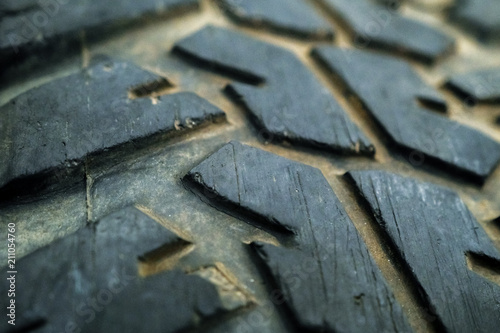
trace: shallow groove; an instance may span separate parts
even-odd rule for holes
[[[485,278],[486,279],[499,285],[500,285],[500,262],[497,260],[488,256],[470,252],[466,253],[467,264],[469,269]]]
[[[218,210],[234,217],[253,226],[263,230],[274,236],[283,246],[293,246],[295,243],[294,232],[274,223],[269,223],[268,219],[261,215],[241,207],[238,205],[224,200],[214,191],[205,187],[195,180],[192,175],[188,174],[181,180],[186,189],[189,190],[203,201]]]
[[[492,198],[487,196],[487,194],[474,184],[465,184],[461,181],[465,179],[457,179],[452,176],[443,173],[437,170],[432,169],[428,170],[416,170],[416,172],[411,171],[411,165],[406,162],[408,169],[393,153],[392,149],[387,156],[382,156],[387,160],[382,163],[377,163],[377,165],[386,169],[394,170],[400,168],[402,169],[401,174],[411,175],[413,178],[420,179],[432,179],[444,184],[455,189],[459,189],[460,194],[468,197],[472,201],[481,201],[488,200],[492,201],[486,209],[493,209],[495,197]],[[309,164],[318,165],[318,164],[322,165],[321,169],[326,176],[326,173],[339,172],[336,166],[345,161],[351,161],[354,159],[347,159],[341,156],[335,156],[335,159],[327,159],[323,158],[322,154],[310,149],[291,146],[290,145],[284,149],[273,147],[263,146],[261,141],[260,147],[266,150],[275,152],[278,151],[287,156],[288,154],[287,150],[294,154],[295,159],[301,158],[299,160]],[[380,151],[384,154],[387,147],[387,142],[382,141],[386,139],[377,127],[369,120],[370,118],[363,117],[370,114],[362,108],[364,107],[353,105],[356,103],[352,103],[352,107],[348,108],[347,112],[351,118],[356,120],[361,119],[362,125],[370,128],[368,132],[371,140],[371,136],[377,136],[376,140],[372,141],[377,148],[377,160],[380,156]],[[409,290],[407,293],[412,297],[417,299],[415,303],[422,306],[419,312],[425,315],[425,301],[420,295],[417,287],[413,285],[412,279],[403,268],[397,267],[397,269],[400,274],[404,278],[405,284]],[[135,151],[136,147],[136,143],[130,144],[130,149],[127,148],[126,151],[119,151],[113,152],[113,155],[120,156],[119,161],[105,161],[98,158],[95,160],[96,164],[104,164],[109,165],[119,163],[125,163],[130,159],[137,157],[138,153]],[[216,327],[220,322],[243,314],[247,311],[258,308],[258,305],[247,309],[240,310],[222,317],[209,320],[213,325],[203,325],[201,331],[210,328]],[[141,149],[144,150],[138,155],[143,156],[149,153],[153,155],[168,144],[165,142],[155,142],[152,147],[149,143],[145,143]],[[217,135],[223,138],[235,134],[232,132],[234,128],[230,129],[229,127],[217,127]],[[43,199],[45,192],[42,192],[31,195],[31,193],[27,193],[26,201],[34,201]],[[368,212],[366,205],[355,205],[363,211],[359,214],[367,216],[367,219],[371,219],[372,224],[376,226],[379,225],[373,221],[373,217]],[[184,139],[195,140],[204,140],[199,138],[201,133],[184,133],[180,135]],[[325,13],[322,7],[316,5],[319,10],[324,17],[328,17],[333,23],[332,26],[336,27],[341,23],[336,18],[334,21],[329,13]],[[377,242],[379,242],[387,252],[387,256],[392,257],[389,244],[385,244],[383,237],[377,237]],[[351,202],[350,196],[346,196],[344,197],[339,195],[340,200],[342,201],[349,215],[351,215],[351,210],[355,208],[348,208],[350,204],[346,205],[344,201]],[[473,260],[475,266],[484,266],[492,268],[491,262],[482,263],[482,258],[474,258]],[[22,200],[14,202],[6,202],[2,201],[1,206],[13,206],[23,202]],[[491,228],[495,229],[495,232],[500,230],[500,220],[496,222],[492,222]],[[299,45],[305,41],[287,39],[287,41],[295,45]],[[168,140],[168,143],[174,142],[179,142],[183,139],[176,137]],[[415,329],[416,327],[418,332],[427,330],[424,328],[415,326],[413,320],[411,322]],[[246,82],[253,84],[263,83],[255,78],[250,78],[250,81],[255,80],[252,82]],[[283,245],[287,245],[289,237],[287,234],[282,241]],[[236,30],[240,30],[248,32],[235,25],[231,25],[231,29]],[[361,237],[366,240],[366,235],[371,235],[370,233],[362,232],[360,231]],[[21,188],[32,184],[28,181],[22,186],[14,186],[14,188]],[[497,172],[495,178],[490,180],[490,183],[494,185],[497,177],[500,174]],[[341,187],[345,186],[347,189],[350,185],[343,184],[345,180],[340,179]],[[362,113],[362,116],[352,116],[353,111]],[[281,234],[283,230],[271,230],[272,233]],[[234,77],[236,80],[245,82],[245,78],[238,77]],[[213,2],[202,1],[202,5],[210,4],[211,7]],[[359,161],[360,167],[366,166],[365,161]],[[331,80],[333,85],[337,88],[338,81]],[[352,219],[359,232],[358,221]],[[172,147],[172,149],[182,150],[183,146]],[[141,28],[139,25],[129,31],[137,30]],[[25,331],[30,331],[40,326],[29,328]],[[297,50],[295,48],[294,51],[298,57],[303,56],[298,54]],[[220,15],[213,20],[217,20],[221,19],[222,15]],[[431,71],[433,68],[424,68],[425,71]],[[320,1],[310,1],[315,4],[321,3]],[[255,32],[261,34],[265,33],[263,30]],[[326,166],[325,161],[329,163],[332,162],[332,165]],[[204,9],[204,13],[209,11],[207,8],[201,7]],[[137,58],[136,61],[141,64],[141,59]],[[380,266],[378,262],[379,259],[375,258],[376,263]],[[370,253],[372,252],[372,248],[368,246]],[[195,331],[200,332],[199,328],[191,331]],[[265,282],[272,281],[268,279],[264,279]],[[338,38],[339,29],[336,29]],[[20,77],[21,80],[26,80],[28,79]],[[319,71],[315,70],[315,74],[317,75]],[[336,187],[332,186],[336,191],[338,191]],[[125,55],[130,56],[131,52]],[[401,57],[405,60],[405,55]],[[211,126],[209,130],[214,130]],[[337,165],[337,161],[342,161]],[[233,207],[229,210],[233,212]],[[384,275],[386,271],[382,269]],[[43,325],[43,320],[39,325]],[[437,327],[433,327],[434,332]],[[214,11],[216,14],[221,14],[215,11]],[[110,37],[110,40],[116,37]],[[286,319],[290,317],[281,317]],[[345,33],[345,31],[341,31],[341,33]],[[305,63],[306,65],[310,65],[309,63]],[[28,205],[26,209],[30,209]],[[204,14],[201,12],[200,16]],[[153,21],[158,23],[160,21]],[[284,321],[288,323],[287,319]],[[10,84],[9,80],[6,81]],[[62,188],[59,192],[62,192]],[[167,50],[162,51],[167,52]]]
[[[444,326],[439,319],[434,313],[428,299],[428,297],[412,272],[411,268],[401,256],[392,240],[376,221],[375,214],[366,200],[361,195],[355,186],[349,174],[345,174],[339,181],[346,191],[349,191],[353,197],[354,202],[350,204],[358,205],[360,214],[368,221],[370,227],[362,231],[356,219],[351,219],[354,223],[368,247],[369,251],[383,273],[383,275],[393,274],[397,274],[397,280],[403,281],[397,285],[404,287],[404,290],[394,290],[396,298],[401,303],[406,314],[413,328],[416,332],[445,332]],[[369,245],[374,237],[383,252],[382,256],[373,254],[374,247]],[[385,266],[381,261],[387,258],[391,263],[391,269],[383,268]],[[344,203],[347,212],[352,214],[352,209]],[[388,276],[386,279],[391,286],[395,285]],[[401,294],[405,294],[405,301],[401,302]],[[410,310],[405,306],[405,302],[409,302]],[[346,200],[349,196],[345,195],[342,199]]]
[[[411,148],[400,145],[395,142],[374,115],[370,114],[368,106],[365,105],[355,92],[351,90],[343,80],[331,70],[326,62],[313,50],[310,55],[327,74],[332,78],[331,81],[335,83],[340,90],[349,95],[351,102],[360,105],[360,108],[364,110],[364,114],[377,129],[377,132],[386,144],[386,146],[393,155],[401,157],[414,167],[422,169],[432,173],[441,172],[445,170],[452,175],[480,187],[489,179],[487,178],[482,178],[467,171],[454,166],[437,158]],[[433,108],[437,108],[442,110],[442,106],[438,107],[439,104],[432,103]],[[422,101],[427,105],[429,105],[426,101]],[[457,127],[460,124],[456,123]]]

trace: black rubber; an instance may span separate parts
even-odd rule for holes
[[[459,0],[437,8],[424,1],[348,0],[167,0],[129,1],[5,0],[0,5],[0,207],[1,267],[6,276],[0,285],[0,332],[495,332],[500,325],[500,171],[500,45],[496,44],[500,25],[497,2]]]

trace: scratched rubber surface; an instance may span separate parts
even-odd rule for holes
[[[6,0],[0,6],[0,225],[2,274],[7,276],[0,285],[2,316],[0,332],[495,332],[500,324],[500,57],[498,4],[494,1],[428,0],[172,0],[122,1]]]

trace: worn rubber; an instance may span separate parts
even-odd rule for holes
[[[0,4],[0,233],[0,263],[5,276],[15,275],[15,293],[11,278],[0,283],[1,332],[496,332],[500,324],[500,59],[498,3],[494,1],[356,0],[169,0],[128,1],[6,0]],[[15,244],[15,262],[8,260],[8,244]],[[7,308],[15,300],[15,322]]]

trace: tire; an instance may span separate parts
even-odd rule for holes
[[[5,244],[0,256],[5,276],[0,291],[4,315],[0,325],[1,332],[491,332],[500,325],[500,101],[500,58],[498,6],[495,1],[473,1],[285,0],[161,0],[108,2],[48,0],[5,1],[0,7],[0,82],[0,232]]]

